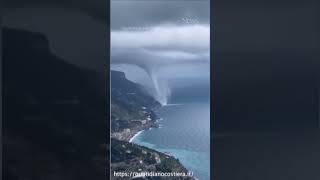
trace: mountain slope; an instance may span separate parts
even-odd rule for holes
[[[104,79],[94,72],[79,68],[50,53],[49,43],[46,37],[42,34],[16,29],[2,28],[3,42],[2,48],[3,56],[3,65],[4,69],[3,76],[3,149],[3,179],[10,180],[23,179],[27,180],[46,179],[60,180],[79,179],[106,179],[107,160],[105,154],[107,154],[107,138],[105,138],[105,130],[108,124],[106,118],[106,92]]]
[[[157,151],[128,142],[137,132],[152,127],[157,127],[157,118],[154,111],[162,105],[145,91],[141,85],[132,82],[128,80],[123,72],[115,71],[111,71],[111,152],[111,173],[112,179],[131,179],[128,177],[120,177],[115,175],[115,173],[151,172],[173,172],[186,173],[188,172],[179,161],[173,157]],[[194,179],[191,177],[146,177],[146,179],[170,179],[174,180],[183,179]]]

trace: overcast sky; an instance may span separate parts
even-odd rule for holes
[[[186,23],[181,19],[188,17],[196,18],[200,23],[209,24],[210,18],[209,1],[200,0],[196,1],[171,1],[166,0],[158,1],[145,1],[141,0],[135,1],[126,1],[113,0],[111,3],[111,29],[118,29],[131,26],[140,27],[156,26],[157,25],[167,23],[182,24]]]
[[[136,1],[111,1],[111,61],[113,64],[124,63],[131,65],[126,67],[122,65],[120,69],[118,65],[116,69],[123,70],[128,74],[129,78],[141,77],[147,74],[138,72],[137,68],[133,68],[132,64],[148,71],[156,71],[160,77],[169,79],[172,78],[190,78],[194,76],[208,79],[210,71],[209,65],[210,59],[209,50],[210,52],[210,12],[209,1]]]

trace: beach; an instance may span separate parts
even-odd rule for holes
[[[142,131],[139,131],[130,138],[129,141],[130,143],[140,134],[145,130],[140,130]]]
[[[143,125],[140,125],[130,129],[128,128],[118,132],[112,132],[111,134],[111,138],[113,138],[124,141],[131,142],[136,137],[143,131],[147,129],[154,128],[155,128],[159,127],[158,122],[155,120],[150,120],[152,121],[147,121],[147,123]]]

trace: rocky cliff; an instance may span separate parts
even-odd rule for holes
[[[94,72],[76,67],[51,53],[48,39],[42,34],[16,29],[2,28],[3,45],[2,43],[3,60],[3,166],[3,180],[16,180],[20,179],[31,180],[49,179],[56,180],[65,180],[76,179],[80,180],[95,179],[105,179],[109,176],[106,173],[108,167],[106,130],[108,124],[106,118],[106,92],[103,84],[105,79]]]

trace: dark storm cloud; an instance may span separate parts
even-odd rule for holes
[[[113,28],[121,27],[123,22],[127,25],[140,25],[145,23],[150,24],[150,23],[166,21],[174,17],[178,20],[182,17],[188,16],[197,17],[202,22],[209,22],[209,9],[208,0],[199,0],[195,1],[191,0],[151,0],[153,1],[135,0],[130,1],[124,0],[113,0],[109,1],[93,0],[30,0],[26,1],[22,0],[10,0],[3,3],[3,7],[46,7],[67,8],[72,10],[70,11],[80,11],[92,17],[96,18],[100,21],[107,22],[108,17],[107,5],[110,1],[112,14],[116,16],[118,22],[113,24]],[[136,13],[135,17],[130,16],[131,13]]]
[[[210,43],[210,27],[207,25],[183,25],[168,26],[162,25],[160,26],[153,27],[143,31],[117,30],[111,31],[111,44],[112,48],[132,49],[139,48],[159,49],[176,50],[193,52],[196,51],[209,51]]]
[[[84,13],[92,17],[93,17],[102,22],[105,23],[108,17],[109,10],[107,9],[108,5],[108,1],[94,0],[27,0],[29,1],[21,0],[7,0],[9,1],[4,1],[3,6],[6,8],[61,8],[68,9],[66,10],[72,12],[74,11]]]
[[[209,1],[170,1],[172,2],[166,0],[162,1],[127,1],[115,0],[111,2],[111,29],[118,29],[128,27],[145,27],[154,26],[160,24],[170,23],[181,24],[185,24],[186,22],[185,18],[192,19],[198,23],[205,24],[209,24],[210,18],[210,12]]]
[[[87,68],[102,69],[101,64],[101,59],[107,59],[105,39],[100,37],[105,37],[108,31],[107,20],[107,12],[106,7],[107,1],[99,1],[95,0],[91,1],[82,0],[75,2],[72,0],[46,0],[42,1],[36,0],[32,0],[27,2],[20,0],[11,0],[4,3],[5,9],[3,21],[5,25],[12,27],[20,28],[45,34],[49,39],[52,50],[59,56],[70,62]],[[118,2],[112,1],[112,15],[117,18],[113,23],[113,28],[127,27],[136,25],[140,27],[144,25],[149,26],[157,25],[171,21],[173,23],[187,23],[181,18],[195,18],[198,23],[209,23],[209,9],[208,2],[203,3],[187,2],[167,2],[169,1],[162,2],[158,1],[150,3],[143,1],[137,1],[133,2],[125,1]]]
[[[209,51],[210,45],[210,29],[208,25],[187,25],[183,26],[173,25],[169,26],[165,25],[159,25],[143,31],[112,30],[111,35],[111,63],[116,64],[129,64],[138,66],[142,68],[150,74],[159,71],[167,66],[175,67],[177,71],[184,69],[186,64],[197,66],[199,64],[206,64],[204,67],[208,66],[210,59]],[[166,72],[167,76],[176,77],[176,72]],[[202,72],[208,71],[205,67]],[[197,75],[196,71],[190,74]]]
[[[155,71],[159,71],[168,65],[173,66],[178,70],[184,69],[186,64],[195,66],[205,63],[208,67],[209,59],[210,37],[210,28],[209,24],[210,18],[210,13],[209,1],[129,1],[113,0],[111,4],[111,62],[115,64],[121,63],[137,65],[142,68],[150,74]],[[164,73],[174,77],[175,73],[169,72]]]
[[[277,130],[284,132],[290,129],[297,129],[310,128],[318,124],[319,112],[318,104],[319,80],[319,40],[320,35],[319,22],[319,4],[309,0],[289,1],[266,1],[259,0],[255,2],[238,2],[231,0],[216,0],[214,5],[214,39],[213,43],[214,49],[214,66],[212,72],[214,79],[214,113],[212,118],[216,119],[212,127],[220,131],[242,131]]]
[[[84,13],[58,8],[49,8],[39,7],[37,8],[9,8],[4,11],[3,21],[3,25],[14,28],[24,29],[29,31],[42,33],[47,37],[49,42],[51,51],[56,55],[73,64],[86,68],[92,69],[103,72],[105,70],[102,64],[106,64],[108,59],[106,49],[107,47],[106,40],[100,37],[106,37],[107,27],[98,21]]]
[[[157,100],[163,104],[167,104],[171,91],[170,81],[177,78],[189,79],[196,76],[206,80],[208,84],[209,68],[210,29],[209,22],[209,2],[190,1],[113,1],[111,3],[111,61],[112,65],[124,64],[129,65],[134,65],[144,70],[153,84],[154,92],[151,92]],[[136,73],[129,73],[128,68],[121,69],[131,76],[137,76]],[[148,84],[143,82],[144,85]]]
[[[109,12],[109,1],[93,0],[30,0],[26,1],[22,0],[8,0],[3,3],[2,21],[4,26],[27,30],[44,34],[48,39],[52,51],[58,56],[71,63],[84,68],[89,68],[101,72],[105,72],[108,59],[108,44],[107,46],[109,26],[108,22],[110,10]]]

